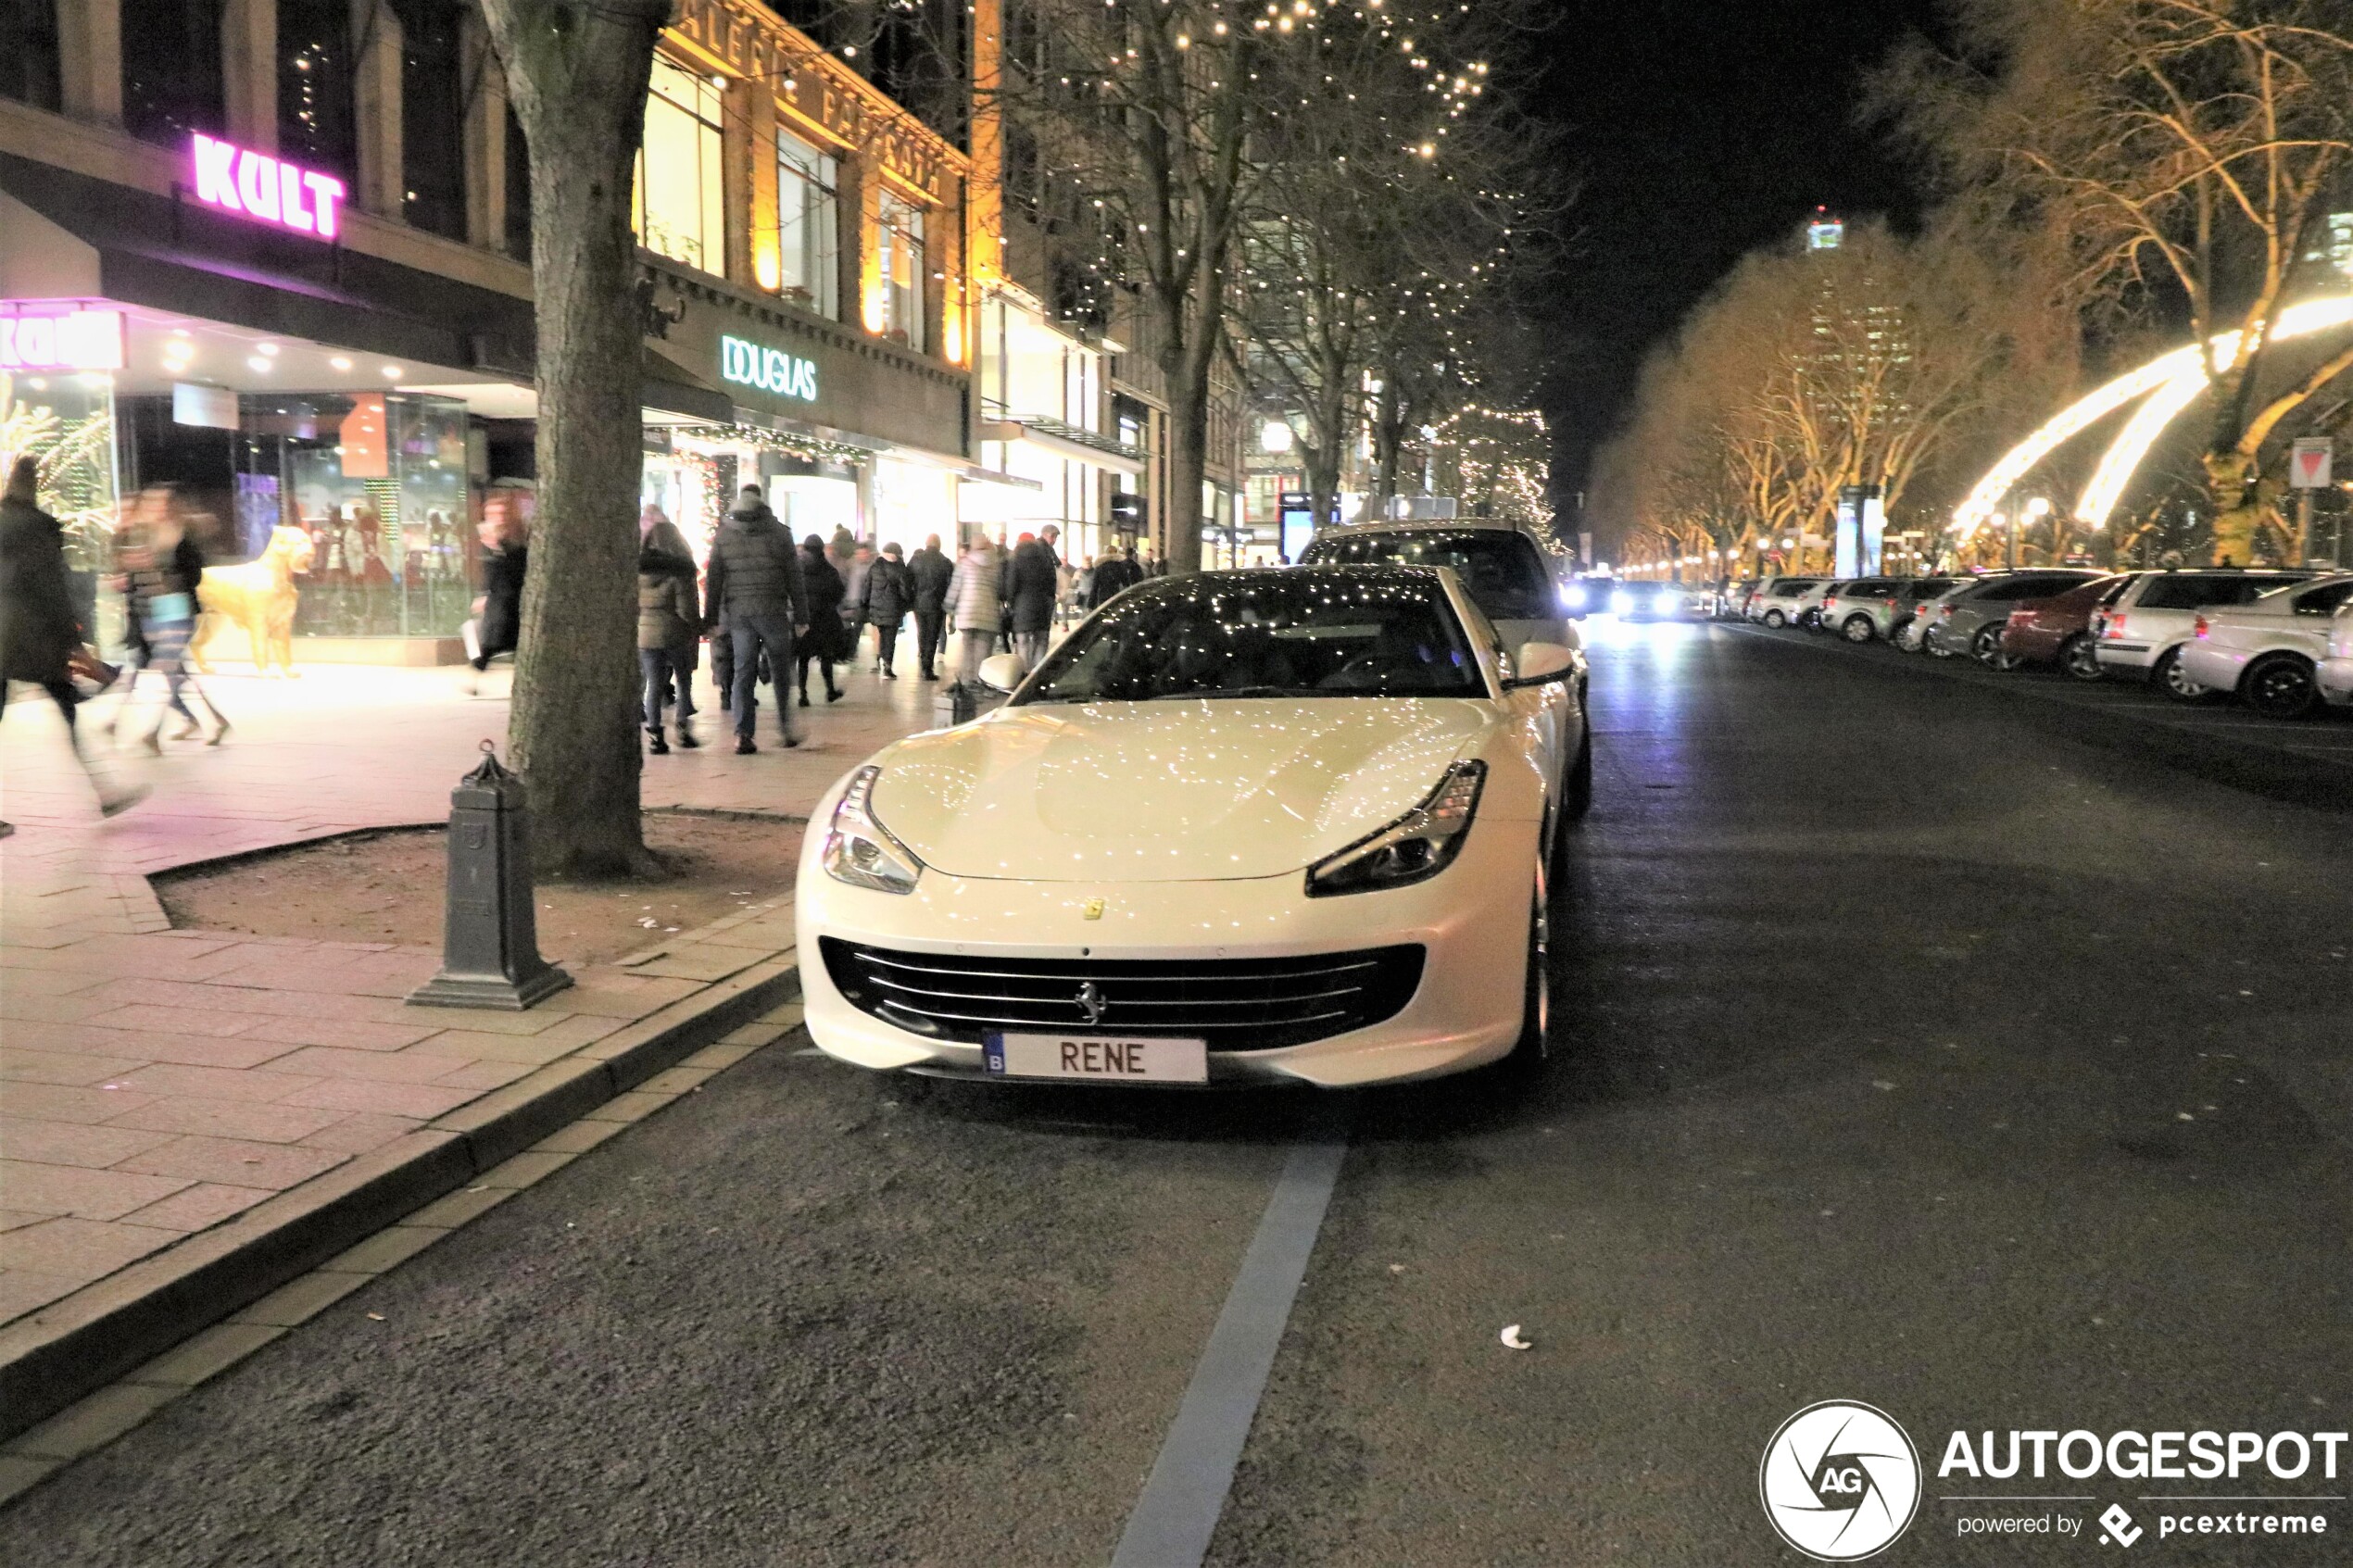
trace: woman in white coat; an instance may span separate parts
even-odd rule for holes
[[[959,676],[975,681],[981,662],[994,651],[1003,622],[1003,555],[985,537],[969,546],[959,558],[947,589],[946,604],[951,625],[959,635]]]

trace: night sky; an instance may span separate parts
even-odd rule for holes
[[[1852,107],[1863,72],[1907,31],[1932,26],[1936,0],[1562,0],[1563,22],[1549,40],[1548,97],[1530,106],[1561,127],[1584,177],[1572,221],[1578,236],[1556,298],[1543,307],[1561,348],[1547,405],[1559,433],[1558,495],[1567,504],[1580,487],[1591,449],[1620,421],[1642,358],[1744,252],[1783,237],[1819,203],[1850,219],[1880,212],[1908,221],[1920,202],[1913,176],[1877,132],[1856,127]]]

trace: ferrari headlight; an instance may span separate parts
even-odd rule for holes
[[[923,863],[874,816],[870,798],[880,768],[869,764],[854,773],[833,814],[822,855],[824,867],[836,880],[858,886],[901,896],[913,892]]]
[[[1394,823],[1316,863],[1306,872],[1307,896],[1325,897],[1408,885],[1438,875],[1458,856],[1473,819],[1486,772],[1485,762],[1474,760],[1454,763],[1431,797]]]

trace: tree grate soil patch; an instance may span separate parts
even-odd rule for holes
[[[174,928],[440,948],[447,870],[446,828],[434,826],[351,834],[157,875],[151,882]],[[619,959],[677,931],[692,930],[790,892],[803,832],[801,823],[736,817],[649,813],[643,818],[646,841],[671,872],[661,881],[545,882],[534,889],[541,953],[558,963],[593,964]]]

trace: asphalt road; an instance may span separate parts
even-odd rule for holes
[[[2150,1530],[2134,1552],[2184,1564],[2334,1562],[2353,1551],[2353,1503],[2330,1503],[2321,1542],[2158,1539],[2147,1482],[2012,1486],[2095,1498],[2017,1511],[2085,1521],[2077,1538],[1961,1537],[1965,1486],[1932,1473],[1953,1430],[2345,1430],[2353,1416],[2347,1238],[2353,1215],[2353,829],[2347,817],[2206,780],[2021,717],[2020,694],[1718,628],[1598,629],[1599,797],[1561,897],[1554,1002],[1562,1049],[1532,1087],[1474,1080],[1355,1098],[1342,1168],[1208,1554],[1219,1565],[1793,1563],[1757,1502],[1758,1459],[1782,1420],[1818,1399],[1860,1399],[1886,1410],[1927,1453],[1926,1502],[1885,1563],[2058,1563],[2103,1556],[2094,1515],[2120,1500]],[[1323,1099],[948,1091],[917,1104],[818,1057],[776,1048],[591,1153],[0,1512],[0,1560],[18,1564],[1101,1564],[1111,1558],[1284,1164]],[[2345,1495],[2345,1478],[2224,1489]]]

